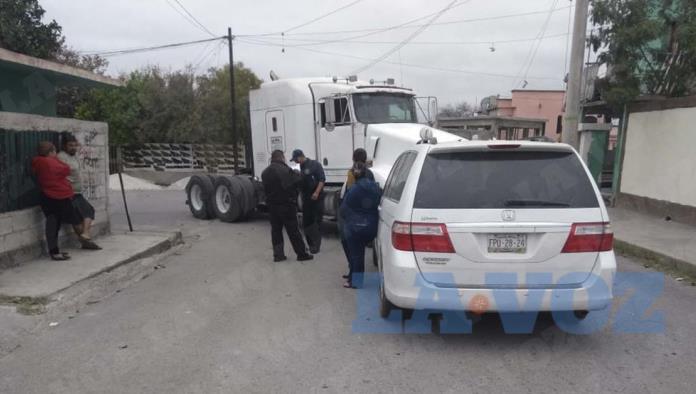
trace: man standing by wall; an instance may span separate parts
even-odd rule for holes
[[[302,180],[301,176],[293,171],[285,162],[284,152],[275,149],[271,156],[271,164],[263,172],[261,176],[266,196],[266,200],[269,210],[271,226],[274,261],[278,262],[286,260],[284,249],[284,241],[282,231],[284,226],[299,261],[312,260],[313,256],[307,253],[305,245],[299,230],[297,218],[297,193],[298,187]]]
[[[93,207],[82,194],[81,172],[82,168],[80,161],[76,155],[79,145],[77,139],[71,134],[64,134],[62,141],[62,150],[58,154],[58,159],[70,167],[70,173],[68,179],[72,186],[74,192],[74,196],[72,202],[77,215],[80,220],[79,224],[74,226],[75,231],[82,245],[82,249],[88,249],[97,250],[101,248],[91,240],[91,225],[95,218],[95,211]]]
[[[293,152],[291,161],[300,164],[302,176],[303,227],[310,253],[315,254],[319,253],[321,244],[321,223],[323,218],[324,208],[324,196],[323,189],[326,181],[323,166],[317,161],[306,158],[302,150],[296,148]]]

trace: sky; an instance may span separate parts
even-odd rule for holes
[[[523,88],[526,79],[526,89],[564,89],[569,25],[573,3],[568,0],[364,0],[178,0],[205,28],[196,26],[174,0],[131,0],[109,1],[77,0],[39,0],[46,11],[45,20],[55,19],[62,27],[68,45],[79,51],[105,51],[146,47],[211,38],[206,29],[216,36],[226,35],[228,26],[233,28],[235,62],[242,62],[264,80],[268,80],[271,69],[281,78],[323,76],[346,77],[359,70],[358,77],[363,80],[394,78],[397,84],[414,89],[420,96],[436,96],[441,106],[462,102],[477,103],[489,95],[509,96],[512,88]],[[108,57],[110,63],[107,74],[116,76],[150,65],[176,70],[191,65],[201,74],[209,67],[222,66],[228,62],[227,41],[212,42],[151,52]],[[361,70],[385,54],[391,54],[381,62]],[[312,23],[306,23],[340,8],[344,8]],[[384,27],[403,26],[385,31]]]

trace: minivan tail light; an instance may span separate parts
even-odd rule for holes
[[[410,232],[410,223],[394,222],[392,229],[392,244],[394,248],[398,250],[409,251],[413,250]]]
[[[613,249],[613,232],[609,222],[599,222],[597,223],[574,223],[571,228],[570,233],[561,253],[571,253],[594,252],[609,251]]]
[[[451,241],[445,224],[433,223],[413,223],[395,222],[392,228],[392,245],[398,250],[419,252],[440,253],[454,253],[455,251]]]

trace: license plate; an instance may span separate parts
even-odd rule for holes
[[[488,234],[488,253],[526,253],[527,247],[527,234]]]

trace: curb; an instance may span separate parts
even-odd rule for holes
[[[168,238],[149,248],[128,258],[118,262],[111,266],[107,267],[88,276],[72,284],[72,285],[57,291],[52,294],[45,296],[50,299],[56,294],[62,292],[71,287],[98,276],[104,273],[110,272],[126,264],[162,253],[170,249],[179,244],[183,243],[183,234],[179,231],[168,233]],[[128,234],[145,233],[143,232],[135,232]]]
[[[113,271],[128,264],[164,253],[174,247],[183,243],[183,234],[179,231],[166,233],[167,238],[148,248],[136,254],[84,277],[68,286],[60,289],[50,294],[43,294],[39,296],[20,296],[22,297],[0,294],[0,304],[7,305],[15,305],[19,307],[25,306],[30,307],[34,306],[39,307],[44,307],[57,300],[57,296],[92,279]],[[145,232],[130,233],[131,234],[141,233],[145,234]],[[165,235],[165,233],[159,233],[158,234]]]
[[[696,264],[686,261],[661,253],[615,238],[614,241],[614,248],[617,253],[623,256],[636,258],[644,261],[648,266],[669,274],[680,276],[688,276],[692,281],[696,280]]]

